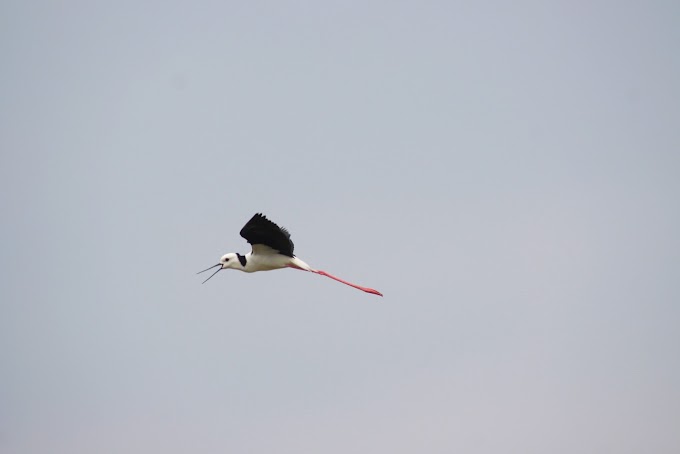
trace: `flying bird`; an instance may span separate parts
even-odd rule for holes
[[[280,227],[260,213],[256,213],[241,230],[239,234],[251,244],[252,251],[244,255],[237,253],[228,253],[222,256],[217,264],[197,273],[202,273],[217,267],[220,267],[202,283],[206,282],[223,269],[233,269],[249,273],[260,271],[265,271],[286,268],[291,268],[310,272],[328,277],[337,281],[368,293],[383,296],[379,291],[351,283],[321,270],[314,269],[293,254],[294,246],[289,233],[285,228]]]

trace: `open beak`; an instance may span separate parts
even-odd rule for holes
[[[216,267],[220,267],[220,268],[211,275],[204,281],[201,283],[205,283],[221,270],[222,268],[221,269],[222,264],[220,263],[217,264],[206,269],[197,273],[198,274],[200,274]]]

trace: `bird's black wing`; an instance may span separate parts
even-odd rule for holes
[[[250,219],[240,231],[240,235],[252,245],[261,244],[265,245],[277,251],[281,254],[286,256],[293,257],[294,244],[290,238],[290,233],[284,228],[280,227],[260,213],[257,213]]]

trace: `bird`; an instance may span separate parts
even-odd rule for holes
[[[320,270],[315,269],[294,255],[294,245],[287,229],[280,227],[261,213],[257,213],[244,225],[239,234],[251,245],[252,251],[244,255],[237,253],[227,253],[220,258],[219,263],[197,273],[200,274],[215,268],[220,267],[203,282],[207,282],[220,271],[226,269],[233,269],[249,273],[261,271],[266,271],[285,268],[290,268],[309,272],[327,277],[370,294],[377,295],[383,297],[382,293],[374,289],[357,285]]]

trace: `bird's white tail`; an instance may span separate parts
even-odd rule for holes
[[[307,263],[296,257],[293,257],[290,261],[290,265],[288,266],[306,271],[317,273],[316,272],[316,270],[312,268]]]

